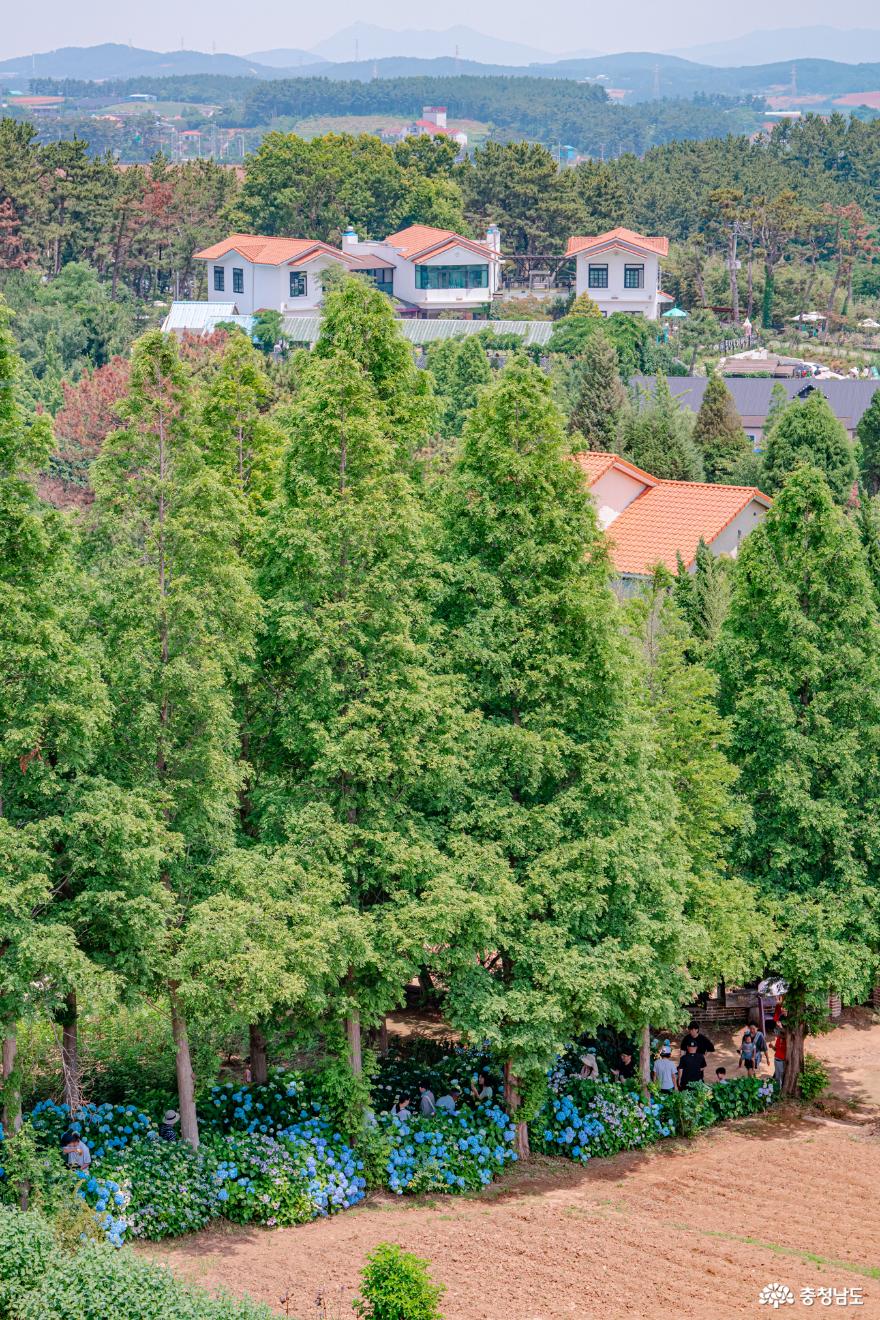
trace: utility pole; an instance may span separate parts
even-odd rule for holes
[[[660,75],[660,66],[658,61],[654,66],[653,75],[653,96],[654,100],[660,100],[660,95],[661,82]]]

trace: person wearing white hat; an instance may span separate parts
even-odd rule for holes
[[[670,1092],[677,1089],[677,1066],[671,1057],[671,1045],[666,1041],[662,1047],[659,1057],[655,1061],[653,1067],[653,1079],[660,1087],[661,1091]]]
[[[579,1075],[581,1079],[586,1079],[595,1081],[599,1081],[599,1069],[595,1047],[590,1047],[580,1057],[583,1065]]]
[[[180,1117],[179,1113],[172,1109],[170,1109],[165,1112],[162,1122],[159,1127],[158,1132],[160,1140],[168,1142],[176,1142],[179,1138],[177,1127]]]

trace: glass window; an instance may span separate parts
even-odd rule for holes
[[[393,268],[383,267],[378,268],[368,268],[362,269],[361,273],[371,280],[381,291],[388,293],[392,292],[393,284]]]
[[[232,288],[234,293],[240,294],[244,293],[244,273],[243,268],[233,268],[232,273]]]
[[[434,266],[417,266],[417,289],[452,289],[489,288],[488,265]]]
[[[644,287],[644,265],[626,265],[624,269],[624,287],[628,289],[639,289]]]
[[[224,292],[225,287],[225,269],[221,266],[215,266],[213,269],[213,283],[214,291]]]
[[[306,272],[291,272],[289,279],[290,298],[306,296],[308,291],[308,281]]]
[[[593,288],[608,288],[608,265],[594,265],[590,264],[588,271],[588,287]]]

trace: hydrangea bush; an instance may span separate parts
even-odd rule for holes
[[[106,1104],[99,1105],[83,1104],[72,1120],[68,1104],[57,1104],[50,1099],[38,1103],[31,1112],[30,1121],[37,1140],[43,1145],[58,1145],[61,1137],[72,1122],[78,1126],[94,1160],[98,1160],[111,1153],[121,1151],[155,1131],[151,1118],[133,1106]]]
[[[533,1138],[536,1148],[551,1154],[562,1154],[582,1164],[597,1156],[610,1156],[622,1150],[643,1148],[661,1137],[673,1134],[674,1128],[663,1119],[659,1105],[655,1099],[646,1099],[628,1086],[597,1083],[579,1079],[571,1082],[563,1094],[550,1096],[544,1109],[533,1124]]]
[[[89,1191],[89,1181],[85,1184],[89,1203],[99,1209],[102,1179],[108,1187],[117,1187],[129,1196],[125,1211],[126,1226],[121,1236],[154,1240],[194,1232],[204,1227],[221,1212],[213,1177],[215,1160],[211,1151],[201,1147],[196,1151],[186,1142],[164,1142],[154,1139],[138,1143],[118,1157],[105,1159],[91,1173],[98,1186],[94,1191]]]
[[[309,1116],[302,1092],[302,1081],[298,1074],[289,1071],[273,1073],[266,1084],[254,1085],[227,1083],[213,1087],[200,1108],[200,1119],[203,1129],[226,1133],[231,1131],[255,1133],[273,1136]]]
[[[387,1171],[389,1188],[398,1195],[435,1191],[457,1193],[486,1186],[509,1163],[517,1159],[513,1148],[514,1130],[507,1115],[497,1106],[483,1106],[476,1110],[465,1109],[454,1115],[439,1112],[429,1119],[415,1115],[400,1119],[389,1114],[379,1118],[380,1127],[388,1143]]]
[[[271,1226],[288,1226],[298,1224],[348,1208],[363,1199],[366,1185],[362,1173],[363,1166],[353,1151],[342,1143],[337,1134],[331,1138],[318,1119],[279,1134],[278,1139],[259,1133],[234,1134],[217,1141],[213,1147],[217,1162],[213,1176],[218,1204],[224,1217],[238,1223],[258,1222]]]
[[[436,1096],[447,1093],[455,1086],[464,1094],[469,1093],[471,1085],[479,1073],[486,1073],[496,1094],[500,1094],[500,1081],[488,1050],[478,1046],[464,1047],[452,1041],[422,1041],[420,1050],[402,1049],[392,1044],[387,1054],[380,1059],[371,1089],[375,1109],[379,1112],[390,1110],[399,1096],[408,1096],[415,1102],[420,1083],[428,1082]]]
[[[80,1184],[76,1194],[94,1210],[98,1224],[111,1246],[120,1247],[130,1228],[130,1220],[127,1213],[127,1208],[131,1199],[130,1184],[99,1176],[88,1171],[76,1170],[76,1177]]]

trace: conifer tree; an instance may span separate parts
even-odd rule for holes
[[[658,374],[653,396],[645,392],[624,415],[621,428],[622,453],[639,467],[655,476],[668,480],[700,481],[704,478],[701,458],[692,438],[693,422],[672,396],[665,377]]]
[[[874,394],[870,404],[860,419],[856,431],[858,446],[858,457],[861,479],[871,497],[876,496],[880,491],[880,388]]]
[[[748,813],[734,852],[734,864],[775,910],[780,942],[773,966],[788,984],[786,1003],[789,1040],[784,1090],[794,1094],[802,1067],[804,1031],[826,1019],[830,991],[857,1003],[871,988],[878,947],[878,867],[876,841],[880,760],[880,624],[857,532],[835,504],[827,482],[818,470],[803,466],[789,478],[763,523],[746,539],[736,563],[730,611],[719,648],[723,709],[731,718],[731,754],[740,771],[739,790]]]
[[[205,450],[208,463],[223,476],[244,499],[249,514],[257,513],[265,508],[274,496],[284,435],[269,416],[272,388],[260,356],[243,334],[233,333],[224,349],[218,367],[207,383],[202,400],[201,413]]]
[[[626,394],[620,379],[616,349],[604,333],[597,333],[588,341],[580,358],[574,362],[569,381],[571,404],[568,427],[569,431],[582,436],[588,450],[612,452],[618,447],[621,420],[626,404]]]
[[[711,655],[718,640],[729,605],[731,561],[715,557],[701,536],[696,552],[693,572],[689,572],[679,555],[674,590],[676,603],[682,614],[698,653],[706,657]]]
[[[388,428],[391,409],[382,406],[369,372],[348,352],[331,353],[326,345],[310,362],[295,403],[284,418],[290,437],[280,498],[267,523],[259,577],[266,618],[259,656],[266,700],[255,722],[256,776],[253,797],[264,842],[301,850],[314,837],[326,841],[323,862],[309,843],[312,864],[340,875],[348,910],[346,975],[336,994],[337,1014],[346,1018],[350,1060],[356,1073],[361,1067],[361,1019],[374,1022],[398,1002],[402,987],[418,969],[431,942],[421,924],[421,895],[443,868],[433,813],[448,792],[448,772],[455,759],[456,704],[441,671],[431,617],[425,515],[404,456],[407,448]],[[350,331],[338,302],[334,311],[334,335],[347,342]],[[360,293],[347,288],[341,296],[354,302],[356,323],[363,307]]]
[[[312,352],[316,358],[347,357],[365,372],[372,386],[380,419],[402,454],[411,455],[426,443],[437,424],[437,406],[432,396],[429,375],[416,368],[411,349],[399,332],[391,305],[387,297],[362,277],[349,276],[333,281],[324,298],[320,334]]]
[[[869,497],[864,489],[860,489],[860,498],[855,520],[863,550],[870,580],[874,590],[876,603],[880,606],[880,496]]]
[[[566,451],[563,421],[550,396],[550,384],[539,370],[517,359],[486,394],[470,417],[442,505],[443,541],[451,587],[441,609],[451,653],[480,722],[473,736],[460,828],[494,852],[504,869],[507,896],[498,906],[489,939],[465,931],[443,955],[450,1021],[472,1039],[488,1039],[506,1064],[506,1104],[517,1120],[519,1150],[528,1153],[526,1123],[548,1065],[567,1038],[601,1022],[631,1027],[670,1011],[684,991],[681,912],[686,860],[668,828],[675,809],[666,775],[658,771],[650,732],[644,729],[636,668],[620,626],[619,608],[608,584],[608,567],[590,496]],[[489,889],[499,881],[494,867],[486,879]]]
[[[794,401],[780,414],[766,437],[763,464],[763,479],[767,493],[774,493],[781,488],[787,477],[803,464],[813,466],[824,474],[836,501],[843,506],[849,500],[857,477],[857,470],[853,447],[842,424],[838,421],[821,391],[813,390],[804,402]]]
[[[693,440],[702,455],[706,481],[712,482],[730,482],[738,467],[751,451],[751,444],[743,429],[742,422],[731,395],[721,377],[712,374],[708,381],[694,425]]]
[[[443,401],[443,426],[448,436],[459,436],[465,420],[477,403],[481,390],[492,381],[492,371],[484,346],[476,336],[469,336],[459,341],[451,367],[448,384]]]
[[[34,1000],[33,984],[41,982],[48,1010],[60,1014],[88,968],[55,901],[65,884],[55,847],[57,830],[83,775],[87,774],[106,726],[107,712],[96,649],[85,625],[84,585],[73,558],[69,533],[59,513],[38,501],[35,476],[51,452],[52,435],[45,418],[25,419],[15,397],[20,367],[8,326],[8,312],[0,305],[0,675],[0,967],[0,1030],[3,1036],[3,1077],[15,1091],[16,1020],[26,999]],[[17,1123],[17,1100],[4,1104],[7,1122]]]
[[[119,406],[124,427],[109,438],[94,468],[98,548],[95,561],[103,583],[101,618],[106,650],[105,673],[115,714],[114,735],[105,760],[106,775],[149,801],[167,842],[155,860],[157,873],[170,898],[162,971],[171,1006],[182,1135],[194,1145],[199,1144],[189,1039],[173,961],[194,900],[210,892],[214,866],[231,849],[241,770],[232,695],[255,628],[255,602],[237,549],[241,504],[206,465],[195,433],[190,387],[173,339],[151,331],[135,345],[128,398]]]

